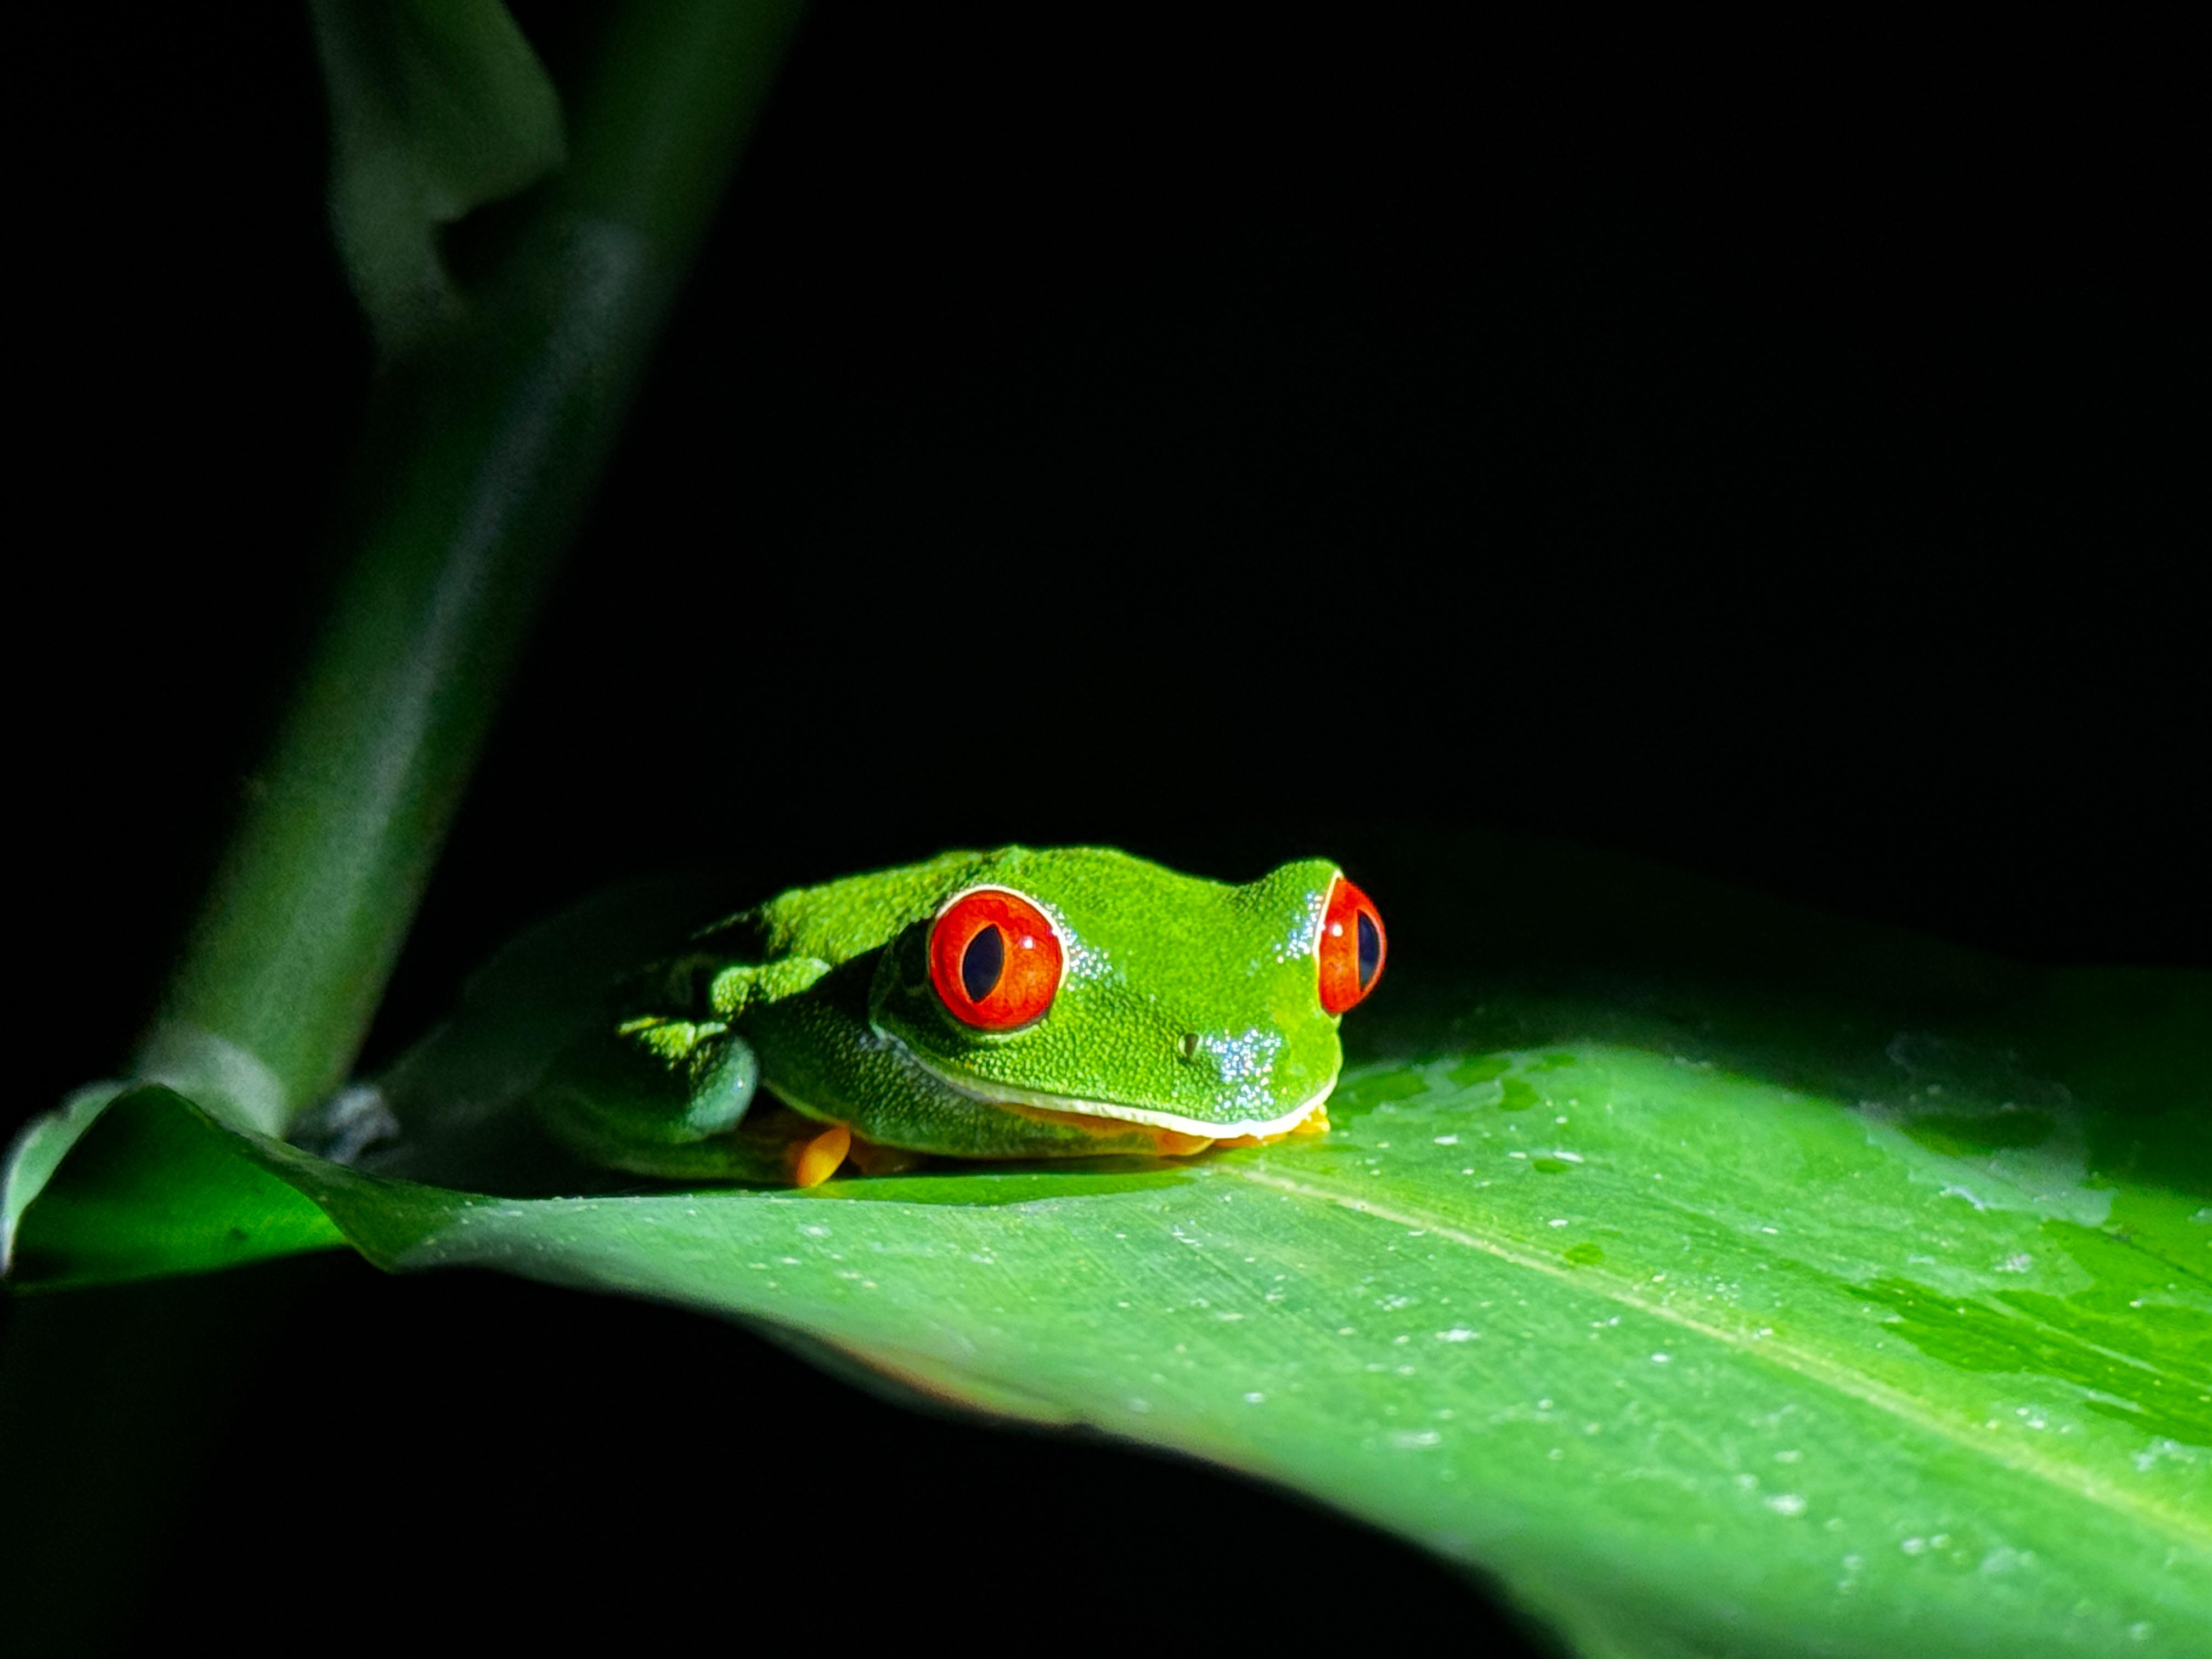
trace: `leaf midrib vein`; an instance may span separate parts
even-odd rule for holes
[[[1588,1291],[1759,1360],[1789,1370],[2014,1472],[2027,1474],[2170,1531],[2199,1551],[2212,1549],[2212,1527],[2118,1487],[2087,1471],[2012,1451],[1923,1408],[1910,1395],[1836,1364],[1814,1352],[1779,1337],[1747,1340],[1742,1334],[1703,1320],[1669,1304],[1647,1300],[1601,1271],[1572,1270],[1500,1240],[1485,1238],[1443,1218],[1316,1183],[1274,1175],[1248,1164],[1215,1166],[1224,1175],[1426,1233]]]

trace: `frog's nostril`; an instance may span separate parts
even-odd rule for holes
[[[1187,1031],[1176,1039],[1176,1048],[1180,1058],[1187,1061],[1195,1059],[1199,1052],[1200,1041],[1199,1034]]]

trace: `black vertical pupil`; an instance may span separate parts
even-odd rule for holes
[[[981,928],[965,948],[961,961],[962,984],[970,1001],[981,1003],[996,986],[1003,971],[1006,952],[1004,937],[995,923]]]
[[[1381,939],[1375,923],[1363,912],[1357,918],[1358,981],[1363,991],[1370,985],[1379,965],[1381,952]]]

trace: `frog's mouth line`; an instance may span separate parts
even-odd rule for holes
[[[1015,1087],[957,1073],[932,1062],[904,1044],[900,1045],[918,1066],[953,1091],[986,1105],[1008,1105],[1145,1127],[1213,1140],[1276,1136],[1289,1133],[1322,1106],[1336,1085],[1334,1074],[1311,1097],[1273,1118],[1225,1121],[1201,1120],[1161,1109],[1079,1098]]]

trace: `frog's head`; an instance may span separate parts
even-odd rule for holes
[[[1218,1139],[1283,1133],[1307,1119],[1327,1098],[1340,1067],[1340,1015],[1370,990],[1382,970],[1384,939],[1375,907],[1327,860],[1297,861],[1245,886],[1193,878],[1110,849],[1007,849],[983,859],[930,918],[904,931],[887,951],[872,994],[874,1024],[946,1084],[977,1099]]]

